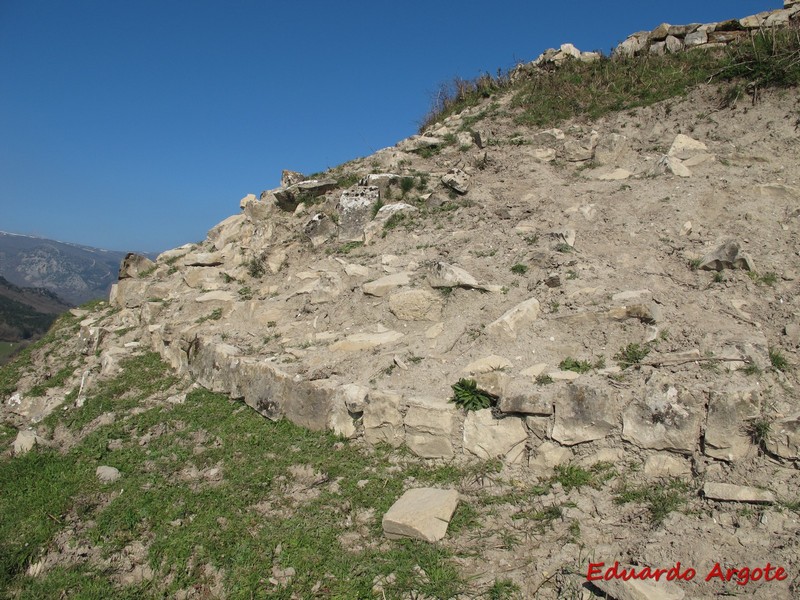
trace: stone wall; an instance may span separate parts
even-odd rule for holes
[[[709,49],[722,47],[748,36],[761,29],[785,26],[800,23],[800,0],[785,0],[783,9],[762,12],[755,15],[713,23],[697,23],[682,25],[672,25],[664,22],[651,31],[641,31],[631,34],[612,51],[612,57],[630,57],[648,54],[661,55],[692,49]],[[558,66],[568,59],[576,59],[587,63],[598,59],[602,56],[597,52],[582,52],[572,44],[562,44],[559,49],[548,49],[532,62],[518,66],[511,74],[512,81],[523,75],[532,68],[542,68]]]

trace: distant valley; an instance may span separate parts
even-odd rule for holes
[[[116,281],[120,262],[128,252],[107,250],[35,237],[4,232],[0,232],[0,275],[12,284],[21,287],[43,288],[52,292],[69,305],[78,305],[93,299],[107,297],[111,284]]]

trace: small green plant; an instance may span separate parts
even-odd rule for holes
[[[401,196],[404,197],[414,188],[415,183],[413,177],[401,177],[400,182]]]
[[[759,376],[762,372],[759,366],[754,362],[749,362],[742,370],[743,373],[747,375],[754,375]]]
[[[760,282],[766,285],[770,286],[774,286],[777,282],[778,277],[776,273],[772,272],[768,272],[763,274],[760,278]]]
[[[510,268],[511,272],[517,275],[522,275],[526,274],[528,270],[528,266],[520,263],[517,263]]]
[[[549,308],[551,313],[557,313],[560,307],[560,303],[554,300],[550,302]]]
[[[771,420],[762,415],[748,423],[747,432],[753,444],[763,449],[770,435],[772,426]]]
[[[561,484],[564,489],[567,493],[573,489],[582,487],[591,484],[593,480],[593,476],[592,472],[579,466],[578,465],[558,465],[555,470],[554,481]]]
[[[560,242],[562,243],[557,244],[555,248],[557,252],[563,253],[567,253],[572,252],[573,248],[573,247],[568,244],[564,242]]]
[[[702,260],[698,258],[694,259],[690,259],[688,263],[690,270],[695,271],[699,268],[702,263]]]
[[[641,346],[637,343],[630,343],[619,351],[614,357],[621,368],[625,369],[633,365],[640,364],[643,359],[649,354],[650,350],[649,348]]]
[[[381,198],[376,203],[372,205],[371,212],[371,216],[373,219],[377,215],[381,208],[385,205]]]
[[[358,248],[363,247],[364,243],[363,241],[352,241],[344,244],[334,251],[338,254],[343,254],[345,255]]]
[[[250,276],[255,279],[260,279],[266,272],[266,266],[263,257],[254,257],[246,262],[245,265]]]
[[[461,378],[456,384],[451,385],[454,394],[450,401],[467,411],[479,410],[489,408],[496,405],[497,401],[496,397],[478,388],[477,384],[474,380]]]
[[[241,286],[238,291],[239,298],[244,301],[253,299],[253,293],[252,289],[248,286]]]
[[[138,275],[139,278],[144,278],[148,277],[154,273],[157,269],[157,265],[153,265],[153,266],[140,272]]]
[[[559,364],[559,368],[563,371],[571,371],[582,374],[588,372],[592,369],[592,365],[587,361],[581,361],[568,356]]]
[[[213,310],[210,314],[199,318],[196,321],[196,323],[202,323],[211,320],[217,320],[221,319],[223,310],[220,308],[218,308]]]
[[[553,383],[552,377],[548,374],[542,373],[535,378],[535,382],[539,385],[547,385]]]
[[[578,273],[574,270],[569,270],[567,273],[567,277],[565,277],[569,280],[573,280],[578,278]]]
[[[722,272],[718,271],[714,274],[712,279],[713,283],[724,283],[726,280]]]
[[[531,234],[526,236],[525,237],[524,235],[523,240],[530,245],[535,245],[539,240],[539,235],[537,234]]]
[[[509,579],[501,579],[499,580],[495,580],[494,584],[491,586],[487,592],[487,597],[491,600],[509,600],[520,590],[519,586]]]
[[[771,348],[768,352],[770,361],[773,368],[778,371],[785,372],[788,368],[788,363],[785,357],[781,351],[777,349]]]

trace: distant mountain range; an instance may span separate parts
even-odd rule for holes
[[[4,232],[0,232],[0,275],[10,283],[21,288],[43,288],[52,292],[69,305],[78,305],[90,300],[107,297],[111,286],[117,279],[119,264],[128,252],[107,250],[35,237]]]
[[[12,342],[32,339],[44,333],[55,319],[57,315],[69,309],[69,305],[60,299],[52,292],[43,288],[21,288],[0,277],[0,340]]]

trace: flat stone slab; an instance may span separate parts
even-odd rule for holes
[[[330,349],[334,351],[344,351],[349,352],[369,349],[378,346],[395,342],[403,337],[402,333],[391,330],[379,333],[365,333],[353,334],[342,340],[331,345]]]
[[[752,503],[775,503],[775,498],[772,492],[751,487],[722,483],[706,482],[703,487],[704,496],[709,499],[721,501],[743,502]]]
[[[99,466],[96,470],[96,475],[99,480],[104,483],[110,483],[115,481],[121,477],[119,470],[113,467],[109,466]]]
[[[459,496],[456,490],[447,490],[432,488],[419,488],[406,491],[392,506],[383,517],[382,524],[385,536],[390,539],[410,538],[430,542],[435,542],[444,538],[451,519],[458,504]]]

